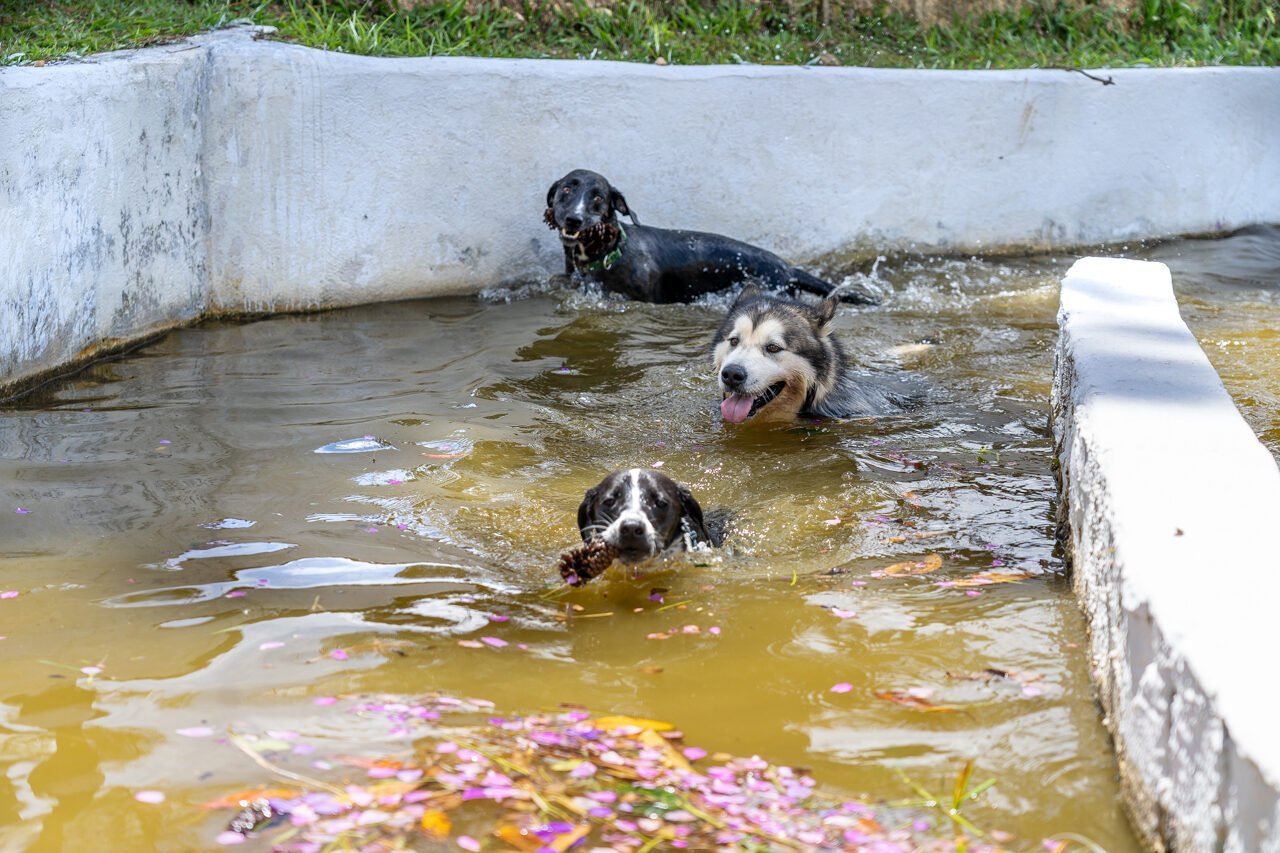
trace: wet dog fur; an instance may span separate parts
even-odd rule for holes
[[[832,294],[834,286],[761,248],[717,234],[641,226],[622,193],[600,174],[587,170],[573,170],[551,185],[547,193],[544,222],[558,233],[564,250],[565,274],[598,282],[606,292],[620,294],[635,300],[660,303],[685,302],[747,282],[754,282],[773,290],[804,291],[820,295]],[[865,305],[876,301],[871,295],[845,289],[840,299]],[[631,225],[622,225],[618,215],[630,217]]]
[[[669,550],[689,549],[703,544],[719,546],[723,534],[705,519],[703,511],[688,486],[678,483],[657,470],[634,468],[613,472],[586,492],[578,509],[578,526],[584,543],[599,539],[616,548],[620,562],[636,563]]]
[[[798,418],[850,418],[884,414],[900,410],[906,401],[867,377],[855,375],[841,341],[828,328],[837,308],[837,300],[830,296],[815,305],[761,292],[757,287],[746,287],[737,297],[714,336],[711,350],[722,396],[721,411],[726,422],[765,421],[792,421]]]

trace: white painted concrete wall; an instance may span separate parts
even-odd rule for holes
[[[1280,851],[1280,735],[1275,637],[1280,587],[1280,470],[1242,418],[1179,313],[1164,264],[1087,257],[1074,265],[1063,282],[1053,403],[1055,436],[1076,589],[1089,620],[1097,686],[1118,749],[1125,786],[1140,832],[1151,842],[1186,851]]]
[[[545,189],[571,167],[592,167],[612,177],[647,224],[720,231],[765,245],[801,262],[852,250],[986,251],[1010,247],[1048,248],[1216,230],[1280,220],[1280,69],[1115,70],[1111,87],[1065,71],[951,72],[742,66],[662,67],[600,62],[361,58],[257,40],[243,28],[161,48],[92,58],[82,63],[0,71],[0,385],[69,361],[86,350],[213,311],[273,311],[458,292],[544,275],[560,266],[559,251],[540,219]]]
[[[114,54],[75,64],[0,69],[0,384],[57,366],[88,350],[191,319],[202,311],[208,287],[206,190],[201,159],[204,64],[201,51],[182,46]]]

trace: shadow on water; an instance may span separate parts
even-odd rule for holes
[[[232,731],[291,731],[335,751],[358,748],[362,721],[328,716],[314,699],[362,691],[404,694],[432,690],[487,697],[514,714],[570,702],[673,721],[701,746],[808,767],[832,790],[909,796],[898,771],[932,784],[971,759],[998,782],[978,816],[1032,842],[1055,831],[1078,831],[1116,852],[1134,848],[1117,804],[1116,765],[1091,697],[1083,623],[1053,552],[1051,441],[1046,430],[1058,281],[1071,259],[905,261],[877,266],[880,308],[841,311],[834,324],[860,366],[877,376],[916,376],[930,388],[921,405],[868,421],[734,428],[721,423],[707,346],[725,304],[651,306],[541,289],[510,303],[447,299],[181,330],[131,358],[87,372],[0,416],[0,479],[8,485],[0,532],[10,556],[0,566],[5,621],[0,642],[0,799],[3,849],[191,849],[209,845],[208,827],[192,823],[197,803],[264,780],[259,768],[227,745],[176,734],[197,725]],[[703,506],[733,513],[727,548],[611,572],[579,591],[559,587],[556,557],[579,541],[574,512],[584,492],[612,468],[655,465],[691,486]],[[876,695],[915,689],[939,702],[972,703],[963,714],[919,714]],[[1005,689],[962,677],[988,668],[1037,674],[1036,690]],[[30,710],[61,674],[69,675],[63,715]],[[134,793],[152,787],[168,794],[163,805],[135,802]]]

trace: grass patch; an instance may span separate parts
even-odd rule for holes
[[[466,55],[500,57],[586,58],[679,64],[738,63],[787,64],[833,63],[874,67],[989,68],[1280,64],[1280,26],[1272,0],[1140,0],[1131,11],[1121,11],[1088,3],[1045,2],[1006,12],[992,12],[944,25],[924,26],[885,5],[875,12],[858,14],[818,0],[721,0],[709,3],[627,0],[592,7],[582,0],[432,0],[404,10],[392,0],[288,0],[279,3],[244,0],[0,0],[0,64],[20,64],[160,43],[240,19],[276,27],[280,39],[329,50],[376,56]]]

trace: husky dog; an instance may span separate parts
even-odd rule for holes
[[[703,510],[688,487],[653,469],[633,468],[612,473],[586,492],[578,510],[578,525],[584,542],[600,539],[617,549],[621,562],[635,563],[670,549],[692,548],[701,545],[719,545],[723,536],[716,524],[704,520]]]
[[[721,410],[725,422],[742,423],[749,419],[783,421],[803,417],[846,418],[882,414],[898,409],[905,400],[854,375],[840,341],[831,335],[828,326],[837,308],[837,299],[831,295],[815,305],[764,293],[749,285],[735,300],[712,342],[714,363],[723,395]]]
[[[601,283],[603,290],[637,300],[660,303],[684,302],[749,281],[759,282],[773,289],[802,290],[826,296],[835,289],[833,285],[791,264],[767,250],[717,234],[656,228],[641,225],[622,193],[600,174],[587,170],[574,170],[555,182],[547,192],[544,222],[558,233],[564,251],[565,273]],[[870,294],[845,288],[841,300],[861,304],[872,304],[877,300]],[[631,225],[623,225],[618,215],[630,217]]]

